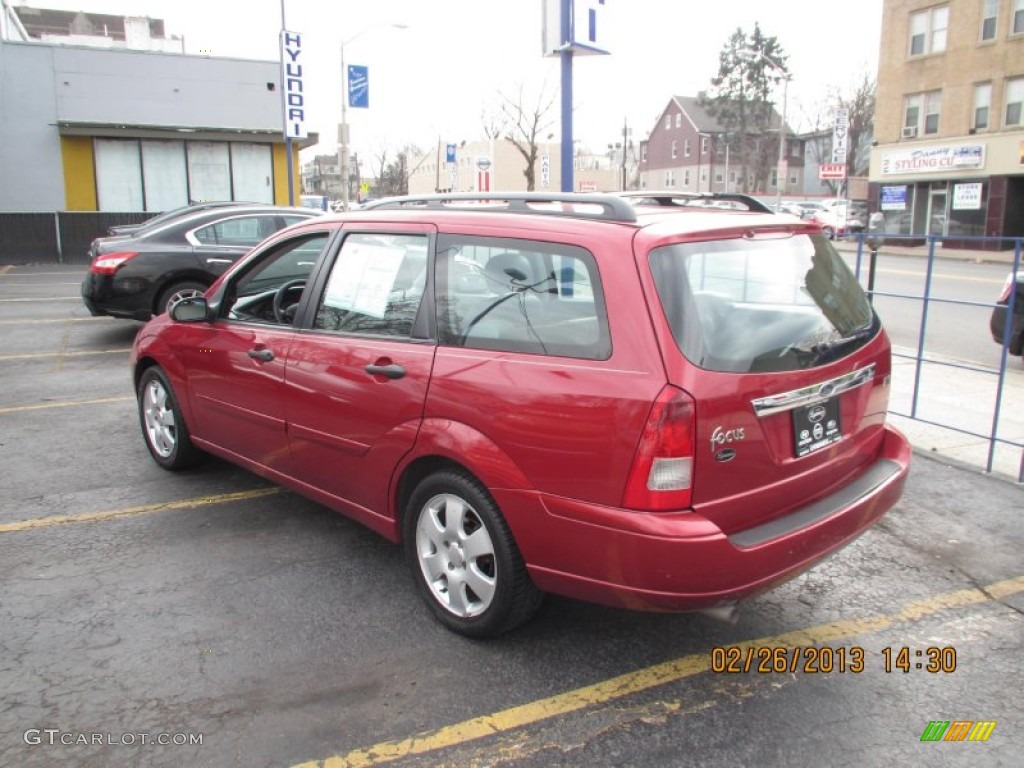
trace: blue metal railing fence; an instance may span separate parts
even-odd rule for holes
[[[959,248],[968,247],[975,242],[980,250],[991,250],[992,246],[1006,250],[1013,249],[1011,276],[1020,275],[1024,238],[975,237],[959,236],[952,238],[930,235],[912,235],[902,236],[885,234],[884,245],[875,245],[878,251],[904,241],[909,245],[918,245],[924,240],[927,247],[927,265],[922,296],[875,291],[874,258],[869,261],[872,271],[867,277],[869,297],[880,296],[903,299],[917,300],[921,302],[921,316],[916,349],[911,356],[893,351],[893,356],[914,360],[914,380],[909,414],[891,410],[893,414],[987,441],[988,445],[986,472],[992,473],[997,444],[1020,448],[1021,456],[1017,482],[1024,483],[1024,442],[999,437],[999,426],[1004,400],[1014,314],[1018,311],[1016,286],[1012,279],[1002,337],[1002,346],[998,370],[926,356],[925,342],[931,304],[936,303],[995,308],[998,303],[934,297],[932,293],[936,248],[946,241],[955,240]],[[924,364],[971,371],[996,377],[997,383],[992,413],[991,426],[987,433],[980,433],[950,424],[922,418],[919,414],[919,401]],[[857,243],[855,270],[859,280],[862,276],[865,251],[871,251],[871,237],[866,233],[857,233],[846,236]]]

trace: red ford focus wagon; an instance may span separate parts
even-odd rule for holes
[[[910,448],[904,437],[885,423],[890,384],[890,343],[858,282],[815,224],[769,213],[751,199],[750,210],[604,195],[514,194],[397,198],[354,212],[309,220],[276,233],[227,271],[203,296],[184,300],[140,330],[132,359],[142,429],[152,458],[171,471],[192,465],[205,453],[215,454],[343,513],[404,546],[415,582],[435,617],[456,632],[483,637],[506,631],[531,618],[545,592],[632,609],[734,611],[737,603],[795,576],[861,534],[897,502],[908,471]]]

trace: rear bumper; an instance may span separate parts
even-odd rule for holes
[[[737,602],[757,595],[795,577],[859,536],[898,502],[908,474],[911,449],[904,436],[888,426],[877,460],[842,488],[773,522],[728,535],[695,512],[665,514],[645,513],[602,507],[562,498],[495,492],[499,505],[518,514],[508,515],[531,575],[539,588],[556,594],[621,607],[644,610],[692,610]]]
[[[153,286],[136,281],[126,284],[115,282],[115,278],[109,275],[99,275],[89,272],[82,281],[81,292],[84,304],[93,316],[110,316],[127,319],[146,320],[152,317]]]

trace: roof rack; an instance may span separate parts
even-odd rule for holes
[[[624,199],[633,200],[636,205],[647,205],[663,207],[702,207],[714,202],[733,202],[745,206],[749,211],[763,213],[775,213],[770,207],[760,200],[752,196],[740,193],[700,193],[669,191],[638,190],[619,193]]]
[[[636,210],[629,201],[617,195],[590,193],[509,192],[505,193],[457,193],[426,195],[413,195],[380,199],[364,205],[361,210],[381,210],[420,207],[437,210],[449,210],[491,212],[506,212],[561,216],[622,222],[636,222]]]

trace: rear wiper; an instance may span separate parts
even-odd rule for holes
[[[868,326],[846,336],[823,342],[817,342],[811,346],[812,353],[820,360],[833,354],[840,349],[850,346],[856,343],[864,341],[873,337],[876,329],[872,326]]]

